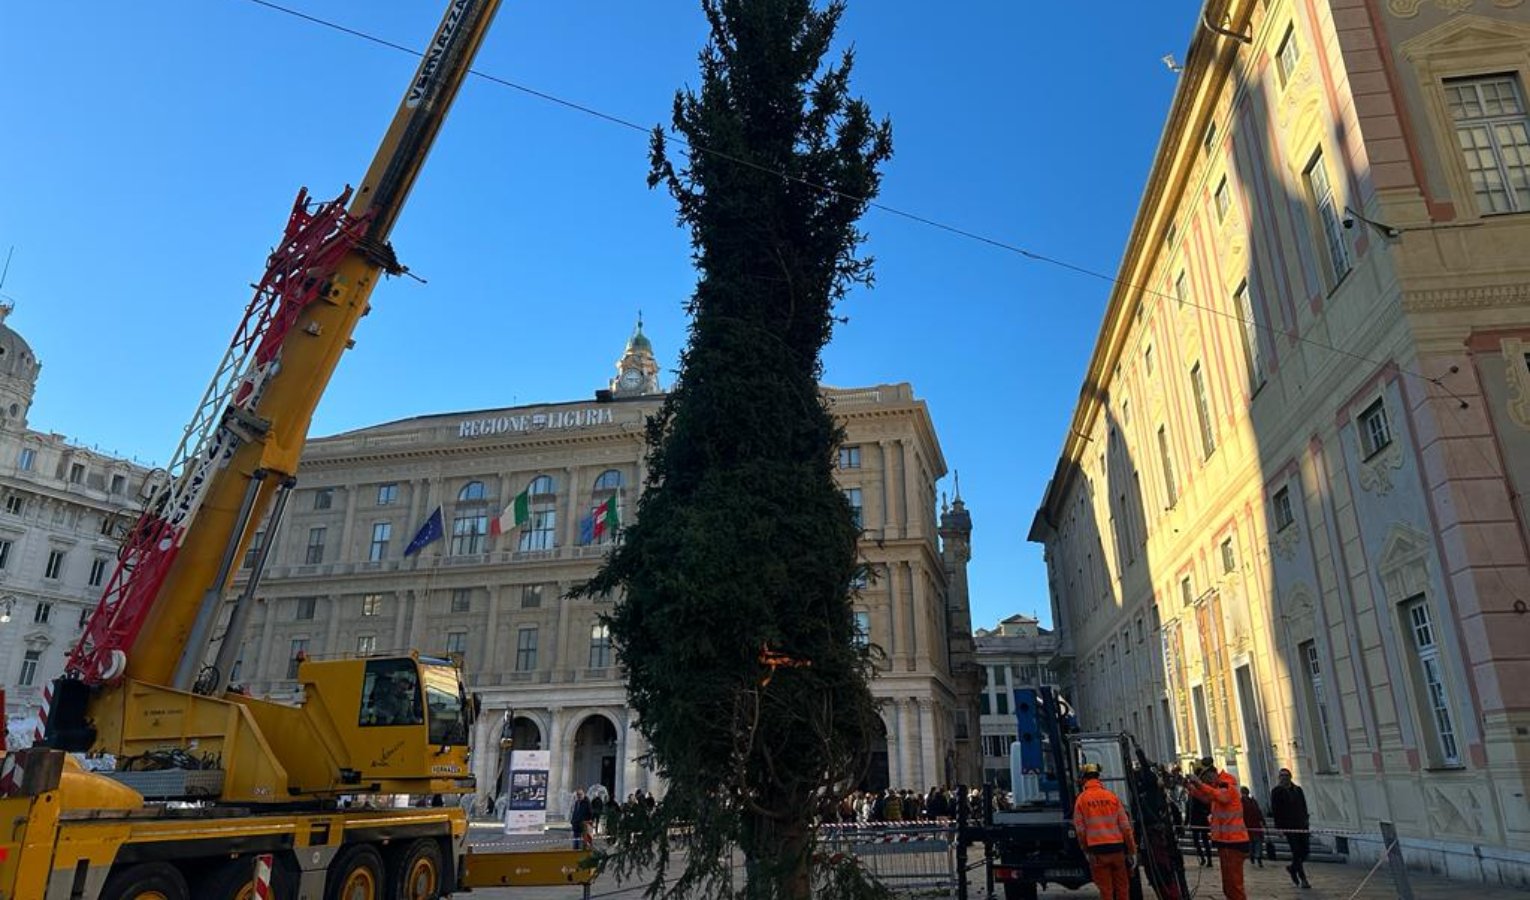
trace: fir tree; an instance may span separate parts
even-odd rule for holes
[[[891,127],[849,92],[853,52],[825,61],[845,4],[838,0],[817,9],[810,0],[701,0],[712,34],[702,54],[700,91],[678,91],[672,124],[687,146],[678,164],[660,127],[653,132],[650,186],[667,186],[690,233],[699,280],[687,306],[692,323],[677,383],[647,428],[649,473],[634,525],[581,594],[619,597],[606,621],[625,671],[629,702],[669,790],[656,810],[620,816],[613,849],[602,863],[621,877],[653,870],[649,895],[807,899],[816,885],[824,896],[881,896],[852,869],[815,866],[813,817],[859,782],[880,723],[869,687],[873,661],[857,642],[849,588],[858,569],[858,527],[832,472],[841,431],[820,393],[821,351],[833,332],[835,305],[853,284],[870,285],[872,260],[856,254],[863,237],[855,225],[879,187],[879,167],[891,154]],[[678,875],[667,870],[673,840],[683,840],[688,859]],[[739,851],[746,863],[741,876],[730,878],[729,861]]]

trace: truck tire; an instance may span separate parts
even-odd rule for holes
[[[99,894],[100,900],[190,900],[191,896],[186,881],[177,868],[166,862],[145,862],[111,873]]]
[[[438,840],[431,838],[423,838],[413,841],[398,859],[390,864],[387,898],[394,900],[435,900],[445,893],[443,855]]]
[[[1004,882],[1004,892],[1005,900],[1038,900],[1038,887],[1036,883],[1027,881]]]
[[[325,895],[326,900],[384,900],[384,865],[380,854],[373,846],[366,844],[356,844],[342,850],[331,864],[328,871]]]

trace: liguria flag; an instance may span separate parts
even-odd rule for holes
[[[492,536],[498,536],[507,531],[525,524],[530,519],[530,489],[528,485],[504,510],[501,515],[491,520],[490,525],[490,532]]]
[[[591,514],[582,520],[580,530],[582,543],[587,544],[598,542],[607,534],[615,534],[620,525],[617,496],[613,495],[595,507]]]
[[[439,505],[419,530],[404,552],[405,558],[421,550],[426,546],[444,536],[444,525],[442,509]]]

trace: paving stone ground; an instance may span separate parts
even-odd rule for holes
[[[1249,900],[1396,900],[1398,895],[1385,864],[1376,870],[1367,883],[1361,884],[1371,867],[1354,864],[1330,863],[1309,863],[1307,867],[1312,889],[1302,889],[1292,884],[1282,862],[1267,862],[1265,868],[1249,867],[1245,868],[1245,885]],[[1415,900],[1528,900],[1530,891],[1453,880],[1417,872],[1408,873]],[[583,893],[580,887],[550,887],[542,888],[499,888],[476,891],[469,895],[477,900],[582,900]],[[1218,869],[1196,867],[1192,856],[1186,874],[1192,890],[1192,900],[1220,900],[1222,896]],[[507,839],[495,829],[474,828],[474,845],[496,844],[512,850],[518,843],[530,849],[529,841],[553,841],[558,847],[566,846],[567,832],[551,832],[543,839]],[[634,882],[619,886],[612,878],[599,878],[590,888],[591,899],[608,898],[639,898],[645,885]],[[1042,900],[1094,900],[1100,896],[1091,885],[1075,891],[1054,888],[1041,893]],[[977,868],[968,900],[985,900],[981,868]],[[910,896],[929,898],[933,895],[925,893]],[[1154,895],[1148,889],[1146,898],[1153,900]],[[995,900],[1003,900],[1001,890]]]

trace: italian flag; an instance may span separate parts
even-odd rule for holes
[[[497,536],[522,525],[529,521],[530,513],[530,495],[528,486],[505,508],[501,515],[491,520],[490,527],[491,536]]]
[[[592,515],[594,540],[599,541],[607,532],[614,533],[620,526],[617,496],[613,495],[597,506]]]

